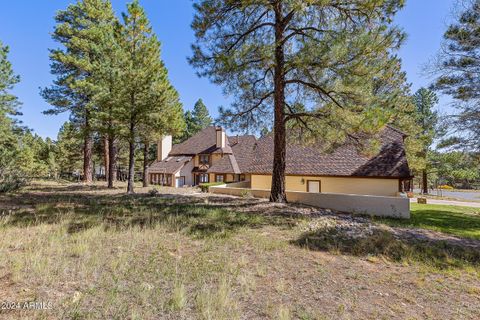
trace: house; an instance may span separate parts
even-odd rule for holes
[[[386,126],[381,134],[381,149],[376,155],[368,156],[361,153],[351,140],[331,153],[322,153],[318,147],[288,143],[286,153],[286,191],[316,192],[390,196],[394,196],[403,191],[404,183],[412,179],[405,153],[404,139],[407,135],[390,126]],[[166,136],[158,144],[158,159],[149,167],[148,176],[150,184],[159,184],[178,187],[210,182],[223,182],[227,183],[245,181],[253,189],[270,189],[273,166],[273,135],[268,135],[258,139],[253,135],[235,136],[227,136],[223,128],[211,126],[201,131],[183,143],[172,146],[172,137]]]

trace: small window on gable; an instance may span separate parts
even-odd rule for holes
[[[209,155],[207,154],[202,154],[200,155],[199,156],[199,160],[200,164],[209,164]]]

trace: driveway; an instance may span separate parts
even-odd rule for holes
[[[460,206],[471,207],[480,208],[480,202],[469,202],[461,201],[447,200],[427,199],[427,204],[449,205],[456,206]],[[412,198],[409,200],[413,203],[417,203],[417,198]]]

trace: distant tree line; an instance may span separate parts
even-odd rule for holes
[[[56,25],[52,37],[60,46],[50,50],[51,72],[56,78],[51,86],[41,90],[41,95],[54,107],[44,113],[53,115],[66,112],[71,118],[61,128],[56,141],[49,139],[44,140],[19,124],[16,116],[20,116],[18,99],[10,91],[20,79],[13,72],[12,66],[7,59],[8,47],[0,45],[0,127],[2,135],[0,139],[0,181],[12,181],[10,190],[20,186],[30,177],[76,177],[89,184],[99,173],[94,171],[101,166],[109,187],[113,187],[117,176],[126,176],[128,181],[127,192],[133,193],[136,170],[142,168],[144,177],[150,161],[154,158],[153,144],[163,135],[170,134],[175,136],[176,142],[181,142],[212,123],[206,107],[200,98],[192,111],[184,113],[178,94],[168,79],[168,72],[161,58],[159,41],[153,32],[145,13],[137,0],[129,4],[119,20],[116,16],[109,0],[80,0],[55,14]],[[124,168],[121,173],[117,172],[120,168]]]
[[[480,168],[480,95],[478,27],[480,23],[480,3],[475,0],[459,1],[457,20],[446,31],[441,51],[430,69],[437,78],[430,88],[421,88],[413,95],[396,53],[406,35],[391,22],[404,3],[400,0],[349,1],[344,2],[285,0],[257,1],[198,0],[194,2],[195,14],[192,25],[196,39],[189,62],[204,76],[223,87],[225,93],[234,98],[230,107],[221,107],[216,122],[232,130],[274,135],[274,163],[272,177],[271,201],[285,202],[285,155],[287,139],[300,139],[306,143],[322,141],[327,152],[352,137],[364,153],[378,149],[378,133],[388,123],[407,133],[406,146],[409,163],[422,185],[423,192],[428,192],[429,184],[443,182],[458,186],[473,187],[478,184]],[[55,78],[54,84],[40,92],[53,107],[46,114],[69,113],[70,119],[60,130],[57,141],[42,140],[16,121],[20,104],[10,91],[19,80],[7,59],[8,48],[0,44],[0,179],[22,182],[19,176],[57,176],[63,172],[78,172],[86,184],[94,178],[94,164],[104,166],[108,186],[112,187],[120,167],[128,180],[128,192],[133,192],[134,173],[140,170],[144,173],[154,156],[153,145],[164,134],[173,134],[175,143],[182,142],[213,122],[203,101],[199,100],[191,111],[184,112],[177,92],[168,79],[168,73],[160,54],[160,45],[141,6],[136,0],[127,5],[126,11],[118,20],[109,0],[80,0],[57,13],[53,38],[60,46],[51,50],[51,71]],[[437,93],[451,95],[458,112],[444,117],[436,111]],[[359,133],[367,139],[356,139]]]
[[[138,146],[142,146],[144,161],[144,175],[147,169],[150,144],[164,134],[178,134],[184,130],[185,125],[182,108],[178,94],[169,81],[167,70],[160,56],[160,43],[153,31],[143,9],[137,0],[128,5],[120,21],[115,15],[109,0],[82,0],[57,13],[53,39],[60,44],[60,48],[51,50],[51,73],[57,77],[53,85],[42,90],[42,96],[54,107],[46,114],[56,114],[69,111],[72,124],[76,127],[78,135],[83,139],[83,181],[89,184],[93,178],[93,158],[95,137],[103,143],[105,172],[109,187],[112,188],[117,175],[118,150],[121,143],[126,142],[128,155],[128,193],[134,193],[135,165]]]

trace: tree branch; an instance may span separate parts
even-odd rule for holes
[[[309,82],[298,79],[290,79],[292,80],[288,80],[284,83],[289,84],[297,84],[312,88],[313,89],[322,94],[328,97],[334,104],[343,109],[344,108],[332,95],[333,91],[327,91],[321,87],[314,83]]]

